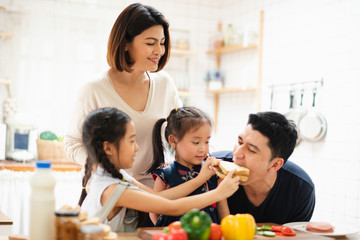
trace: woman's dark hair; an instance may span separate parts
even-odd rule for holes
[[[109,37],[107,53],[107,61],[110,67],[122,72],[122,71],[131,72],[131,68],[134,63],[125,49],[126,43],[131,43],[136,36],[140,34],[145,30],[151,27],[159,25],[163,26],[165,38],[165,53],[160,59],[157,71],[160,71],[165,65],[168,60],[170,53],[170,43],[169,24],[163,15],[158,11],[152,7],[138,3],[134,3],[125,8],[121,13],[114,24]]]
[[[269,139],[268,145],[271,150],[272,155],[272,159],[279,157],[283,158],[285,163],[292,153],[295,147],[297,138],[297,132],[295,123],[291,120],[286,119],[286,117],[280,113],[269,111],[264,112],[260,112],[256,114],[250,114],[249,117],[248,122],[252,127],[252,129],[258,131]]]
[[[208,124],[212,127],[212,122],[210,117],[206,113],[199,109],[195,107],[184,107],[178,108],[172,110],[167,118],[162,118],[158,120],[155,124],[153,131],[153,163],[147,171],[147,173],[151,173],[155,169],[163,167],[165,162],[164,151],[164,147],[162,141],[161,129],[164,122],[166,121],[167,125],[165,129],[165,138],[168,144],[169,142],[168,137],[172,134],[180,141],[188,131],[192,130],[196,131],[198,129],[204,124]]]
[[[122,175],[109,160],[103,148],[104,141],[107,141],[114,144],[118,148],[120,140],[126,135],[126,126],[131,120],[129,116],[123,112],[115,108],[106,107],[108,108],[100,108],[90,113],[86,118],[83,124],[82,135],[82,140],[88,156],[85,166],[85,174],[82,181],[83,188],[85,188],[89,179],[90,179],[94,164],[99,164],[115,178],[122,179]],[[87,194],[85,189],[83,189],[79,202],[80,207]]]

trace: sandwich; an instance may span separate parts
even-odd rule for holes
[[[232,162],[224,161],[217,159],[212,161],[211,166],[217,175],[221,178],[225,178],[228,173],[233,170],[235,170],[233,176],[238,176],[240,177],[240,181],[247,181],[248,179],[248,175],[250,174],[250,170],[249,169],[238,165]]]

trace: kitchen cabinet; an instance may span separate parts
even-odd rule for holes
[[[220,95],[232,92],[236,92],[240,93],[245,92],[256,92],[257,110],[259,112],[261,108],[261,104],[262,74],[262,61],[263,39],[263,31],[264,11],[260,11],[260,16],[258,38],[258,44],[250,43],[246,45],[242,43],[234,45],[218,48],[214,50],[208,51],[207,54],[211,55],[215,55],[216,59],[216,65],[218,69],[221,69],[221,57],[226,54],[233,53],[239,53],[239,54],[243,51],[250,49],[257,49],[258,61],[257,71],[258,75],[256,87],[250,88],[243,88],[239,87],[233,88],[222,88],[214,90],[207,90],[207,93],[210,93],[214,95],[214,129],[216,132],[218,120],[218,112],[219,106],[218,104]]]

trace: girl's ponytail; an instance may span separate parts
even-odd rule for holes
[[[147,169],[146,173],[150,173],[155,170],[163,167],[165,163],[164,150],[164,146],[163,146],[161,130],[163,124],[166,120],[167,119],[163,118],[157,121],[154,126],[152,137],[153,141],[153,159],[152,164],[148,170]]]
[[[83,202],[87,195],[86,188],[86,186],[88,182],[91,177],[93,168],[93,161],[88,157],[86,161],[84,172],[84,176],[82,180],[82,190],[81,195],[79,200],[78,205],[81,206]]]

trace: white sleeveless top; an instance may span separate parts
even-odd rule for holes
[[[114,178],[106,171],[102,168],[98,166],[96,173],[94,173],[90,181],[90,189],[81,207],[83,210],[87,211],[89,217],[96,216],[98,212],[102,209],[103,205],[101,203],[101,197],[105,189],[109,186],[113,184],[121,184],[122,180]],[[116,231],[122,223],[125,215],[126,209],[127,208],[123,207],[118,214],[109,221],[106,219],[104,223],[111,227],[112,231]],[[131,176],[127,174],[124,170],[119,170],[125,180],[130,183],[129,187],[134,188],[138,188],[131,184],[132,178]]]

